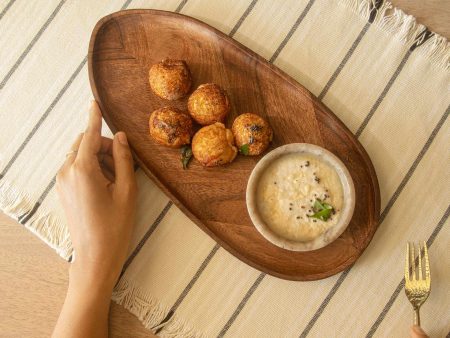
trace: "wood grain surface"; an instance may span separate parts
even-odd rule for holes
[[[68,271],[69,263],[60,258],[56,253],[22,225],[0,212],[0,289],[2,298],[0,302],[0,337],[31,337],[36,338],[50,336],[57,319],[64,300],[68,284]],[[120,306],[111,301],[110,321],[109,325],[110,337],[153,337],[149,330],[144,328],[137,318]]]
[[[428,27],[430,30],[450,39],[450,1],[446,0],[391,0],[391,3],[396,7],[401,9],[410,15],[414,16],[418,22]]]
[[[175,13],[155,10],[128,10],[115,13],[102,19],[93,30],[88,57],[90,83],[95,97],[101,107],[105,120],[113,132],[120,130],[125,131],[136,158],[141,167],[184,213],[223,247],[242,261],[262,271],[281,278],[293,280],[315,280],[331,276],[353,264],[370,242],[377,228],[380,209],[380,197],[378,183],[371,161],[360,143],[338,118],[307,90],[283,72],[259,56],[219,31],[193,18]],[[288,143],[311,143],[328,149],[345,163],[354,181],[356,196],[356,204],[352,220],[344,233],[335,241],[321,249],[305,252],[294,252],[273,245],[260,234],[251,222],[246,206],[246,188],[249,175],[261,156],[239,156],[230,164],[206,169],[198,161],[192,160],[187,171],[181,167],[179,150],[158,145],[149,135],[148,122],[151,111],[169,105],[186,111],[186,100],[170,101],[161,99],[151,92],[148,82],[148,72],[151,66],[167,57],[186,60],[193,76],[194,88],[204,83],[214,82],[227,90],[232,108],[226,123],[229,129],[235,117],[244,112],[254,112],[267,119],[274,131],[273,141],[269,150]]]
[[[68,281],[67,264],[51,249],[16,221],[0,213],[0,286],[3,296],[0,305],[0,337],[33,337],[37,338],[50,336],[64,298]],[[394,5],[417,17],[419,21],[438,33],[450,38],[450,0],[391,0]],[[110,337],[155,337],[143,327],[139,320],[122,307],[113,304],[110,317]]]

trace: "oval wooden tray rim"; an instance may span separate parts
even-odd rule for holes
[[[234,45],[250,57],[256,60],[259,66],[263,65],[286,82],[297,90],[304,92],[324,110],[330,118],[341,127],[348,139],[359,151],[370,174],[370,178],[374,189],[374,225],[373,230],[369,235],[370,238],[363,247],[355,247],[357,254],[356,256],[351,256],[337,267],[328,270],[324,273],[311,274],[307,276],[288,275],[269,270],[265,267],[251,260],[237,252],[208,228],[203,222],[181,203],[179,199],[164,185],[156,175],[145,166],[143,162],[132,149],[133,154],[136,161],[143,170],[154,182],[174,203],[192,221],[201,229],[225,249],[240,260],[253,267],[263,272],[282,279],[297,281],[307,281],[323,279],[336,274],[344,270],[350,266],[359,258],[370,243],[379,225],[380,209],[380,193],[378,181],[374,167],[365,149],[343,122],[308,90],[283,71],[272,64],[259,55],[237,41],[231,38],[217,29],[195,18],[182,14],[167,11],[150,9],[127,9],[110,14],[100,19],[95,26],[91,35],[88,52],[88,69],[89,81],[95,98],[101,108],[103,117],[113,133],[118,131],[113,122],[110,118],[99,94],[94,78],[93,59],[95,42],[99,31],[107,22],[121,16],[148,14],[158,15],[184,19],[200,26],[204,29],[211,31],[219,38],[229,44]]]

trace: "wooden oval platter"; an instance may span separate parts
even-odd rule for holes
[[[375,171],[364,148],[340,120],[307,90],[283,72],[247,48],[208,25],[190,17],[169,12],[153,10],[127,10],[112,14],[98,21],[91,38],[88,59],[90,81],[95,98],[99,103],[106,121],[113,132],[126,131],[137,162],[145,172],[174,202],[185,214],[224,248],[241,260],[259,270],[280,278],[292,280],[316,280],[333,275],[352,265],[368,245],[377,228],[380,208],[380,195]],[[167,105],[186,110],[187,100],[169,101],[158,98],[151,90],[148,83],[148,72],[151,65],[167,57],[186,60],[193,75],[193,89],[203,83],[214,82],[227,89],[233,109],[226,122],[228,128],[236,116],[244,112],[254,112],[266,118],[274,130],[274,139],[269,150],[288,143],[303,142],[315,144],[330,150],[344,162],[352,175],[356,190],[356,204],[353,217],[347,229],[336,241],[321,249],[308,252],[293,252],[275,246],[262,237],[251,222],[246,207],[245,194],[248,177],[260,157],[239,156],[231,164],[220,167],[204,168],[195,159],[190,162],[188,170],[182,169],[179,149],[170,149],[157,144],[149,137],[148,122],[151,111]]]

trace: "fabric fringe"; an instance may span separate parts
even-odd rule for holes
[[[450,43],[445,37],[435,34],[430,39],[425,42],[422,46],[417,49],[417,52],[421,54],[424,57],[430,60],[431,63],[436,65],[446,70],[450,70]]]
[[[17,220],[20,216],[24,214],[32,208],[32,204],[28,198],[23,194],[16,190],[12,185],[2,179],[0,182],[0,210],[9,216],[14,218]]]
[[[68,260],[72,252],[72,245],[68,229],[63,221],[47,212],[41,208],[38,213],[31,218],[24,226],[35,234],[49,246],[53,248],[62,258]],[[2,180],[0,183],[0,210],[9,216],[17,220],[22,216],[31,211],[34,205],[28,195],[19,191],[6,181]]]
[[[426,28],[424,25],[417,23],[416,19],[412,16],[407,14],[398,8],[394,8],[390,1],[385,1],[375,13],[375,17],[372,24],[404,44],[409,48],[416,43],[420,43],[423,38],[423,33]],[[432,64],[447,71],[450,70],[450,44],[448,40],[436,33],[431,32],[432,36],[416,49],[417,53],[427,59]],[[339,4],[345,6],[365,20],[368,20],[376,4],[377,0],[337,0]]]
[[[155,298],[132,282],[123,278],[121,278],[115,287],[112,296],[112,300],[123,306],[140,320],[146,328],[151,329],[163,321],[170,309],[162,307]]]
[[[41,207],[38,213],[32,217],[30,221],[25,226],[42,239],[60,255],[63,259],[68,260],[73,252],[72,243],[70,238],[70,234],[65,222],[58,217],[49,212],[47,212]]]
[[[425,28],[425,26],[418,24],[413,16],[408,15],[402,11],[398,9],[394,8],[390,13],[391,14],[385,16],[380,19],[377,25],[381,29],[394,37],[395,39],[400,41],[405,44],[409,47],[414,43],[417,37]]]
[[[140,320],[145,327],[153,332],[154,330],[159,329],[158,336],[163,337],[190,337],[188,338],[206,337],[205,336],[195,332],[193,328],[185,322],[177,319],[175,315],[166,322],[163,322],[170,310],[170,308],[162,306],[159,301],[132,282],[123,277],[119,281],[113,290],[112,300],[118,304],[123,306]]]
[[[376,0],[338,0],[338,2],[351,10],[355,13],[362,17],[365,21],[369,20],[372,10],[376,7]],[[383,17],[385,16],[386,11],[393,6],[388,2],[384,2],[376,12],[376,15],[373,22],[376,23]]]
[[[176,314],[165,323],[161,331],[157,334],[161,337],[172,337],[195,338],[205,338],[209,336],[197,332],[192,325],[189,324],[185,321],[178,318]]]

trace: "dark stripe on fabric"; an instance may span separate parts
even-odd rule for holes
[[[258,277],[247,292],[242,300],[232,315],[224,326],[220,332],[217,337],[220,338],[224,336],[231,326],[250,298],[255,291],[266,275],[265,273],[261,273]]]
[[[70,263],[72,262],[73,256],[74,255],[70,255],[70,256],[67,261]]]
[[[422,148],[411,166],[399,185],[380,216],[380,223],[384,220],[386,216],[393,206],[394,204],[414,173],[417,167],[430,147],[432,143],[448,117],[450,112],[450,104],[433,130],[426,142]]]
[[[68,80],[52,102],[45,112],[34,126],[30,132],[9,161],[6,166],[0,174],[0,179],[2,179],[22,152],[31,139],[49,115],[64,94],[78,75],[88,60],[86,56],[78,66],[75,71]]]
[[[20,221],[30,212],[28,211],[18,217],[17,220],[18,222],[22,222]]]
[[[220,245],[216,243],[213,248],[200,266],[191,280],[185,288],[172,307],[171,310],[175,312],[181,303],[187,295],[192,288],[195,283],[198,279],[207,266],[214,256],[219,249]]]
[[[379,9],[383,3],[385,1],[383,0],[375,0],[375,3],[371,2],[370,5],[370,12],[368,21],[369,23],[373,23],[375,19]]]
[[[24,51],[19,57],[15,63],[3,79],[0,84],[0,90],[4,88],[4,87],[7,82],[23,61],[35,44],[39,39],[50,24],[56,16],[65,2],[67,0],[61,0],[58,5],[44,24],[33,38]]]
[[[415,41],[411,47],[409,49],[410,51],[414,51],[415,49],[419,47],[423,44],[434,35],[434,34],[425,27],[425,29],[416,37]]]
[[[351,267],[350,267],[341,274],[336,282],[328,294],[322,302],[310,321],[308,323],[299,337],[301,338],[305,338],[308,334],[314,325],[325,309],[326,307],[345,279],[350,271]]]
[[[370,329],[365,338],[371,338],[374,334],[384,319],[394,303],[404,286],[405,280],[403,278],[398,285],[394,291],[383,309]],[[442,229],[450,214],[450,206],[448,206],[447,209],[430,236],[427,241],[428,248],[430,248],[434,242],[437,236]]]
[[[11,0],[5,7],[0,14],[0,21],[6,13],[14,3],[17,0]]]
[[[428,150],[439,131],[443,125],[449,114],[450,106],[449,106],[444,114],[435,127],[413,163],[403,179],[390,199],[385,208],[380,216],[379,226],[380,226],[403,190],[406,185],[409,181],[420,162]],[[302,338],[306,337],[320,316],[347,276],[352,267],[343,272],[330,291],[312,318],[303,331],[300,336]]]
[[[19,223],[23,225],[32,217],[40,206],[41,204],[40,202],[36,202],[31,210],[27,213],[23,219],[19,220]]]
[[[54,186],[56,182],[56,176],[54,176],[43,192],[40,196],[30,212],[19,222],[22,224],[26,224],[27,221],[33,216],[47,196],[50,191]]]
[[[126,0],[128,1],[124,1],[126,2],[122,5],[121,10],[123,10],[127,8],[132,1],[133,0]]]
[[[156,335],[163,329],[165,324],[171,319],[174,314],[174,313],[171,309],[168,313],[160,323],[150,329],[153,330],[156,328],[154,327],[158,327],[154,333]]]
[[[321,101],[327,93],[334,82],[358,46],[365,35],[367,33],[368,29],[375,19],[379,9],[383,4],[385,0],[376,0],[375,3],[371,2],[370,5],[370,13],[368,21],[363,28],[357,37],[339,65],[317,98]]]
[[[219,249],[220,245],[216,243],[208,255],[204,260],[190,281],[180,295],[162,322],[156,326],[162,326],[154,332],[158,334],[163,328],[164,323],[168,322],[187,295],[197,281],[200,276],[214,256]]]
[[[164,218],[167,213],[170,209],[174,202],[170,201],[169,201],[160,213],[156,219],[153,223],[149,228],[136,247],[126,261],[123,266],[122,271],[119,278],[122,277],[126,270],[132,262],[144,245],[154,231]]]
[[[298,18],[289,32],[272,56],[268,62],[273,63],[277,58],[288,42],[308,13],[313,4],[314,4],[315,0],[309,0],[308,4],[306,6]]]
[[[346,54],[337,68],[330,78],[321,92],[318,97],[319,101],[320,99],[321,101],[328,92],[330,88],[335,81],[342,70],[351,57],[363,38],[367,32],[369,27],[370,27],[370,23],[366,23],[365,25],[353,43],[349,50]]]
[[[394,73],[391,77],[381,93],[375,102],[367,115],[358,129],[355,134],[356,137],[359,137],[367,126],[369,122],[389,91],[392,86],[406,64],[412,52],[411,50],[408,50],[401,61]]]
[[[240,27],[247,17],[251,12],[258,1],[259,0],[252,0],[252,1],[243,14],[235,25],[231,31],[228,35],[231,37],[235,36],[234,35]]]
[[[176,9],[175,12],[178,13],[181,11],[188,1],[189,0],[182,0]]]
[[[395,81],[406,64],[413,51],[427,41],[433,34],[425,28],[416,38],[415,41],[404,56],[397,68],[380,95],[374,104],[366,117],[360,126],[355,134],[356,137],[359,137],[366,127],[376,111]]]

